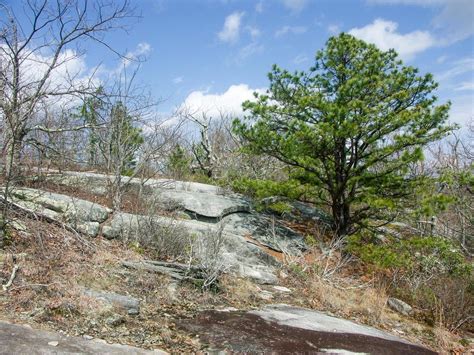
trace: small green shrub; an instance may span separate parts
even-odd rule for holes
[[[390,277],[391,292],[398,297],[423,310],[425,320],[432,325],[440,324],[451,330],[461,326],[470,329],[467,321],[474,310],[474,287],[473,266],[467,261],[462,253],[451,241],[438,237],[413,237],[399,240],[393,237],[387,237],[385,242],[381,243],[375,236],[367,234],[351,236],[347,247],[349,252],[359,257],[364,262],[379,272],[380,277]]]
[[[231,186],[234,190],[243,194],[259,199],[275,196],[279,196],[286,197],[290,199],[299,199],[305,196],[312,196],[314,188],[307,185],[302,185],[299,181],[290,179],[290,180],[278,182],[279,181],[263,180],[243,178],[232,181]]]
[[[387,237],[388,242],[381,244],[377,244],[372,236],[368,241],[366,236],[356,235],[349,238],[348,251],[360,257],[362,261],[382,269],[390,269],[400,271],[407,273],[421,273],[425,272],[430,273],[436,272],[440,274],[446,274],[454,276],[461,276],[470,274],[473,266],[466,262],[463,255],[459,250],[451,241],[437,237],[415,237],[399,240],[396,238]]]

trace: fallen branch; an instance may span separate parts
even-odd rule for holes
[[[59,282],[53,282],[49,284],[25,284],[13,287],[10,288],[10,292],[11,291],[19,289],[28,288],[44,287],[44,288],[52,286],[50,285],[58,284],[62,284]]]
[[[16,276],[16,274],[19,268],[19,265],[15,264],[13,268],[12,273],[8,282],[4,285],[2,285],[2,287],[3,291],[7,291],[8,289],[12,284]]]
[[[187,266],[183,264],[175,263],[170,263],[155,261],[141,261],[137,262],[127,261],[122,261],[121,264],[123,266],[130,269],[141,270],[163,274],[167,275],[176,280],[181,281],[194,280],[198,280],[203,279],[202,273],[203,273],[202,269],[192,266]]]

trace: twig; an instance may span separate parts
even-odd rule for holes
[[[13,268],[12,273],[8,282],[4,285],[2,285],[3,291],[7,291],[8,289],[12,284],[16,276],[16,274],[19,268],[19,265],[15,264]]]
[[[26,284],[17,286],[10,288],[10,291],[24,288],[35,287],[48,287],[55,284],[62,284],[59,282],[53,282],[49,284]]]

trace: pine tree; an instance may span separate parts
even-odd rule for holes
[[[431,74],[419,75],[416,68],[403,65],[394,50],[383,51],[348,34],[342,34],[328,40],[324,49],[317,52],[314,66],[307,71],[291,73],[274,65],[268,76],[270,84],[266,94],[255,94],[257,100],[244,102],[246,118],[234,121],[234,130],[245,139],[249,151],[260,154],[267,154],[287,164],[301,183],[316,187],[321,193],[316,197],[331,208],[336,235],[340,237],[351,233],[371,219],[381,218],[384,211],[400,208],[417,183],[417,177],[409,174],[409,165],[423,158],[423,147],[447,135],[454,128],[446,124],[450,103],[436,105],[437,98],[432,93],[438,87]]]

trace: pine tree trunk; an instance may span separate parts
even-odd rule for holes
[[[336,237],[339,238],[346,236],[349,232],[351,222],[350,219],[350,209],[349,204],[342,199],[338,198],[333,201],[332,207],[333,223],[333,228],[335,232]]]

